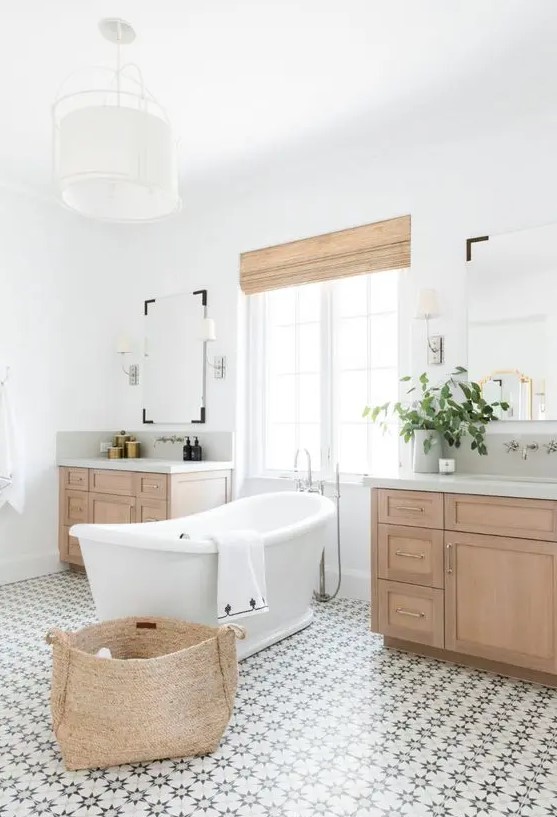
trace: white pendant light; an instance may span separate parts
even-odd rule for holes
[[[78,90],[68,89],[68,84],[77,79],[77,71],[65,81],[53,107],[55,180],[63,203],[86,217],[113,222],[147,222],[164,218],[178,211],[181,205],[179,196],[176,146],[166,112],[145,87],[140,69],[134,64],[121,65],[121,46],[133,42],[135,35],[132,26],[119,18],[100,20],[99,27],[104,37],[116,45],[116,68],[95,67],[88,70],[90,74],[103,72],[103,81],[86,86],[80,81]]]

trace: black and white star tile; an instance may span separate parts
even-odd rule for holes
[[[380,639],[368,631],[369,608],[364,602],[341,600],[317,607],[312,627],[243,662],[235,714],[219,750],[211,757],[147,763],[86,772],[65,772],[51,731],[48,704],[50,677],[50,653],[43,636],[51,625],[74,630],[95,619],[86,577],[68,572],[0,588],[0,712],[0,817],[337,817],[557,817],[557,691],[384,649]]]

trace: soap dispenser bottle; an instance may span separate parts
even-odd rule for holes
[[[194,461],[202,461],[202,448],[197,437],[195,437],[194,443],[192,447],[192,451],[191,458]]]
[[[192,448],[189,437],[187,437],[185,443],[183,447],[183,461],[191,461],[193,457],[192,456]]]

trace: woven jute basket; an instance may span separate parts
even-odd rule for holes
[[[185,757],[209,754],[217,748],[231,716],[237,684],[236,638],[245,638],[245,631],[234,624],[217,628],[158,617],[150,619],[127,618],[97,624],[72,633],[52,629],[46,636],[53,649],[51,708],[53,727],[67,769],[102,768],[119,764],[175,757]],[[110,648],[112,658],[95,657],[101,647]]]

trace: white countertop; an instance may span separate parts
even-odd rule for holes
[[[510,497],[557,500],[557,478],[520,477],[492,474],[455,474],[451,475],[433,474],[421,474],[410,472],[399,472],[398,474],[382,475],[371,475],[363,477],[363,484],[375,488],[402,489],[408,490],[471,494]]]
[[[135,458],[109,459],[105,456],[95,458],[61,458],[57,461],[57,465],[75,468],[82,468],[155,473],[173,474],[203,472],[233,469],[233,463],[229,461],[218,462],[212,461],[190,462],[192,461],[168,460],[149,458]]]

